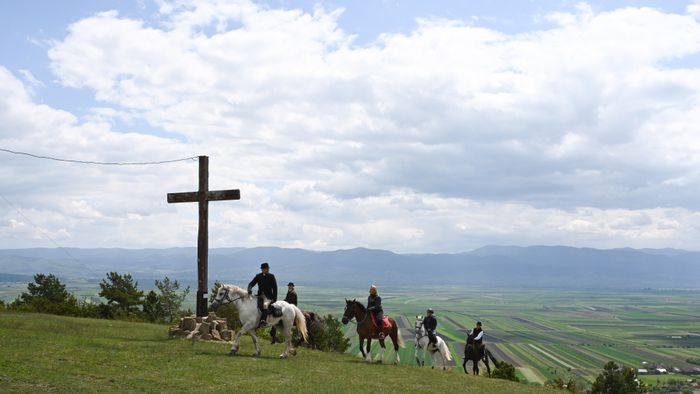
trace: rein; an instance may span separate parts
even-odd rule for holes
[[[239,300],[243,299],[245,296],[246,295],[239,296],[236,298],[231,299],[230,297],[229,290],[228,288],[224,288],[224,295],[222,298],[222,305],[224,305],[223,302],[224,300],[228,300],[227,304]],[[248,295],[251,297],[257,297],[259,296]]]

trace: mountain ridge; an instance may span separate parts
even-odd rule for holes
[[[401,254],[381,249],[357,248],[323,251],[264,246],[248,248],[212,248],[209,252],[209,279],[229,281],[249,279],[258,269],[260,261],[268,261],[277,277],[284,281],[336,285],[342,284],[375,283],[402,285],[417,284],[455,284],[512,287],[623,287],[627,288],[658,287],[697,287],[700,282],[700,252],[677,249],[642,249],[622,248],[608,249],[582,248],[557,245],[509,246],[488,245],[471,251],[456,253],[421,253]],[[0,274],[13,275],[32,275],[39,272],[74,278],[99,279],[109,271],[128,272],[140,279],[158,279],[167,276],[183,280],[194,280],[196,276],[196,247],[174,247],[161,249],[87,248],[63,248],[0,249]]]

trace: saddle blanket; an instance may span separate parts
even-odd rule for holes
[[[383,329],[385,330],[391,328],[391,325],[389,321],[389,317],[387,316],[383,316],[382,323],[383,321]],[[374,317],[372,317],[371,320],[373,324],[373,327],[376,328],[378,327]]]

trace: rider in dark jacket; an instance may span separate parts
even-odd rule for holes
[[[434,312],[432,308],[427,308],[427,316],[423,320],[423,326],[425,329],[429,339],[429,344],[432,343],[437,346],[436,330],[437,326],[437,320],[433,314]]]
[[[258,297],[257,304],[260,311],[262,312],[259,327],[265,327],[267,323],[266,319],[269,312],[269,308],[272,308],[272,304],[277,300],[277,283],[274,275],[269,272],[269,264],[265,262],[261,264],[261,273],[257,274],[248,286],[248,293],[252,295],[252,289],[256,284],[258,287]],[[268,309],[264,309],[264,300],[263,295],[270,301]]]
[[[484,332],[482,329],[482,322],[478,321],[475,328],[470,332],[468,338],[469,343],[469,339],[473,340],[475,348],[478,349],[480,356],[484,357],[483,356],[483,352],[484,348],[483,341]]]
[[[369,291],[370,295],[368,297],[367,310],[370,312],[376,323],[381,337],[383,336],[382,330],[383,326],[383,309],[381,303],[381,297],[377,293],[377,285],[371,285]]]
[[[284,300],[285,301],[291,304],[296,305],[297,305],[297,294],[294,287],[294,283],[289,281],[288,286],[288,291]]]

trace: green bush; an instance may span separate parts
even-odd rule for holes
[[[514,366],[504,361],[500,361],[493,363],[495,364],[495,368],[491,375],[494,378],[508,380],[518,382],[519,380],[516,375],[516,371]]]
[[[10,304],[10,308],[15,311],[45,313],[49,314],[79,316],[79,308],[78,303],[75,297],[67,291],[65,287],[56,276],[52,274],[46,275],[39,273],[34,276],[34,283],[29,283],[27,287],[28,291],[22,293]]]
[[[618,366],[615,362],[611,361],[604,366],[604,370],[597,377],[591,388],[591,394],[606,394],[610,393],[623,394],[641,394],[645,392],[645,385],[637,379],[634,369],[620,366]]]
[[[134,281],[130,274],[121,275],[116,272],[109,272],[106,279],[103,279],[100,285],[101,290],[99,295],[107,299],[109,308],[111,308],[110,315],[115,318],[131,320],[142,313],[136,307],[143,304],[143,291],[138,290],[138,282]]]
[[[345,337],[340,320],[339,320],[330,314],[322,318],[319,325],[311,325],[311,332],[318,350],[325,351],[329,351],[343,353],[350,347],[350,338]]]

